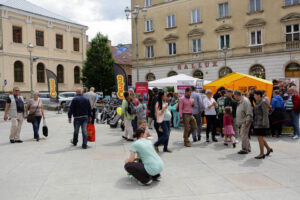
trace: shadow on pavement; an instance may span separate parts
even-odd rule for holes
[[[254,158],[251,158],[247,160],[242,164],[239,165],[242,167],[256,167],[260,166],[263,162],[263,160],[258,160]]]
[[[129,143],[130,145],[130,143],[124,140],[118,140],[120,141],[109,143],[103,144],[103,146],[120,146],[126,143]]]
[[[58,154],[70,151],[81,150],[83,149],[81,147],[69,146],[71,147],[67,147],[62,149],[51,151],[45,153],[47,154]],[[90,148],[92,147],[87,147]]]
[[[127,190],[138,190],[136,189],[145,190],[149,190],[159,185],[159,181],[153,181],[151,185],[147,186],[143,186],[138,184],[136,179],[134,178],[122,177],[117,181],[115,185],[118,189]]]

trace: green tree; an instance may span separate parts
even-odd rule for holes
[[[108,45],[108,38],[100,33],[98,33],[95,38],[93,38],[91,42],[91,47],[87,51],[87,59],[84,64],[82,71],[82,77],[83,85],[88,88],[95,87],[96,91],[102,91],[106,95],[110,95],[115,89],[113,65],[114,62],[110,48]]]

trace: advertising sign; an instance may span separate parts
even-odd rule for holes
[[[135,92],[136,94],[137,99],[143,98],[144,102],[144,103],[148,103],[148,82],[136,82]]]
[[[128,90],[127,77],[125,72],[123,68],[120,66],[114,63],[113,65],[114,69],[115,78],[116,90],[117,97],[120,99],[124,99],[124,92]]]
[[[199,94],[200,93],[204,86],[204,80],[203,79],[201,80],[197,80],[196,83],[196,90]]]
[[[48,84],[48,88],[50,97],[50,101],[54,102],[58,102],[58,87],[57,76],[51,71],[47,69],[46,70],[47,80]]]
[[[177,87],[178,97],[180,98],[185,95],[185,89],[190,87],[194,86],[194,80],[178,80],[177,83]]]

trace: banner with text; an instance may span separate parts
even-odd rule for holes
[[[138,99],[143,98],[144,103],[148,103],[148,82],[136,82],[136,85],[135,90],[136,96]]]
[[[58,87],[57,76],[51,71],[47,69],[46,70],[47,80],[48,84],[48,88],[50,97],[50,101],[54,102],[58,102]]]
[[[114,63],[113,65],[115,77],[115,81],[117,97],[120,99],[124,99],[124,92],[128,90],[127,77],[126,73],[123,68],[119,65]]]
[[[179,98],[185,95],[185,89],[190,87],[194,86],[194,80],[178,80],[177,83],[177,88],[178,96]]]

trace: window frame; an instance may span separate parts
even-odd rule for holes
[[[63,44],[63,34],[56,34],[56,49],[64,49],[63,48],[64,45]],[[62,37],[61,38],[61,48],[58,46],[58,36]]]
[[[12,29],[13,43],[23,44],[21,43],[23,43],[23,39],[22,35],[23,33],[22,26],[14,26],[13,24]],[[20,29],[20,34],[18,35],[15,31],[16,30],[13,30],[17,28]],[[15,33],[16,33],[16,37],[15,38]]]
[[[253,0],[254,3],[254,9],[255,10],[251,11],[251,2],[252,0],[249,0],[249,13],[261,12],[262,10],[262,0],[258,0],[260,1],[260,10],[257,9],[257,0]]]
[[[64,82],[64,66],[60,64],[59,65],[58,64],[56,68],[57,76],[57,83],[59,83],[63,84]],[[58,67],[61,66],[62,67],[62,71],[61,74],[62,72],[62,77],[60,77],[60,76],[58,72],[59,72]]]
[[[226,36],[229,36],[229,47],[227,47],[227,45],[226,46],[228,50],[229,49],[231,49],[231,34],[228,33],[226,34],[219,35],[219,50],[223,50],[226,49],[221,47],[222,46],[221,43],[221,37],[224,36],[224,39],[226,45],[227,44],[227,42]],[[224,48],[225,46],[224,44]]]
[[[44,31],[38,30],[34,31],[36,32],[36,46],[40,46],[43,47],[45,42],[44,39],[45,38],[44,35]],[[37,42],[40,40],[37,40],[41,38],[38,38],[37,32],[38,34],[38,32],[42,33],[42,36],[41,41],[42,39],[41,43]]]
[[[24,66],[23,62],[19,61],[21,60],[16,60],[14,63],[14,82],[17,83],[24,83]],[[21,63],[20,68],[21,66],[20,70],[15,70],[17,69],[15,68],[20,66],[16,66],[17,61],[19,63]],[[19,73],[16,73],[17,72]]]
[[[297,41],[296,42],[300,41],[300,23],[298,24],[299,23],[294,23],[292,24],[287,24],[285,27],[285,42],[293,42]],[[287,41],[287,35],[289,35],[287,34],[292,35],[292,39],[291,41]],[[299,34],[299,40],[294,40],[294,34]],[[291,26],[291,31],[290,33],[287,33],[287,27],[290,26]],[[298,25],[298,31],[295,32],[294,30],[294,26],[297,25]]]
[[[171,15],[167,15],[167,28],[172,28],[176,27],[176,15],[174,14],[169,14]],[[170,25],[169,22],[169,16],[170,18]]]
[[[74,84],[80,84],[80,67],[79,66],[75,66],[73,71],[74,75]],[[77,71],[74,70],[76,70],[78,69],[78,77],[76,76],[77,74],[76,75]]]
[[[80,38],[74,37],[73,38],[73,51],[76,52],[80,52]],[[78,45],[77,49],[76,50],[75,39],[76,41],[77,39],[78,43],[77,45]]]
[[[222,2],[224,3],[220,3],[218,4],[219,14],[219,19],[230,17],[230,13],[229,2]],[[221,11],[220,13],[221,9],[220,8],[221,4],[223,8],[222,8],[224,16],[221,16]],[[228,11],[227,16],[226,14],[226,10],[225,5],[227,5]]]
[[[144,0],[144,7],[151,7],[152,5],[152,0]]]
[[[192,53],[200,53],[202,50],[202,42],[201,38],[194,38],[196,39],[192,39]],[[195,43],[196,45],[196,51],[193,50],[195,50],[194,41],[197,43]]]
[[[146,57],[147,59],[154,58],[154,46],[153,45],[149,45],[147,46],[146,47]]]
[[[195,8],[197,9],[193,9],[191,12],[191,24],[196,24],[201,22],[201,12],[200,8]],[[194,15],[195,13],[195,17]],[[195,18],[195,22],[194,20]]]
[[[177,55],[176,42],[169,42],[168,45],[168,56],[176,56]],[[171,52],[173,53],[170,53]]]
[[[300,4],[300,1],[299,0],[290,0],[291,2],[290,4],[287,4],[288,0],[284,0],[284,4],[285,6],[293,6],[293,5],[297,5]],[[298,2],[297,1],[298,1]],[[297,3],[296,2],[297,2]]]
[[[145,32],[153,32],[154,31],[153,24],[153,20],[151,19],[147,19],[149,20],[145,20]]]
[[[38,63],[36,67],[37,71],[37,83],[45,83],[46,78],[45,77],[45,67],[44,63],[40,63],[42,62]],[[43,70],[42,70],[38,68],[40,64],[43,66]],[[40,72],[43,71],[43,74]]]
[[[249,45],[250,47],[257,46],[262,46],[264,44],[263,41],[263,33],[262,29],[252,29],[254,30],[250,30],[249,33]],[[260,36],[261,38],[261,44],[258,44],[258,34],[257,34],[260,30],[261,36]],[[251,35],[254,31],[255,33],[255,44],[252,44],[252,35]]]

